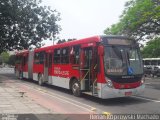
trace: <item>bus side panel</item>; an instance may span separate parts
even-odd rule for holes
[[[61,87],[69,89],[69,85],[71,77],[77,77],[75,78],[79,79],[79,70],[74,69],[73,70],[71,65],[64,65],[60,64],[62,65],[53,65],[52,69],[53,73],[52,71],[52,77],[51,81],[49,78],[49,84],[50,84]]]
[[[33,80],[39,81],[38,80],[38,74],[43,74],[44,72],[44,65],[42,64],[33,64]]]

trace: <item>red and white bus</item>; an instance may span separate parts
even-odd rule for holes
[[[139,48],[137,43],[132,39],[126,37],[120,36],[95,36],[93,37],[87,38],[63,43],[46,47],[36,49],[33,51],[25,51],[17,54],[16,75],[21,78],[34,79],[32,80],[38,81],[39,85],[46,83],[52,85],[57,86],[68,89],[71,89],[75,96],[80,96],[81,93],[85,93],[94,96],[105,99],[106,98],[122,97],[127,96],[140,94],[144,91],[144,87],[143,66]]]

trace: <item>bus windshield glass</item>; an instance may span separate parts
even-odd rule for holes
[[[118,46],[120,45],[108,45],[110,46],[105,46],[104,51],[105,49],[104,59],[105,71],[106,75],[136,75],[143,74],[143,69],[142,60],[140,56],[140,52],[138,48],[128,45]]]

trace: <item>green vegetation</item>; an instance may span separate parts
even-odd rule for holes
[[[9,65],[13,65],[14,66],[15,65],[16,57],[15,55],[10,55],[9,58],[8,63]]]
[[[120,21],[117,23],[112,25],[104,30],[104,33],[108,35],[110,34],[117,35],[124,35],[135,38],[138,41],[142,41],[149,40],[149,41],[142,51],[143,57],[160,57],[160,38],[158,38],[160,35],[160,0],[131,0],[125,3],[125,9],[120,17]]]
[[[160,38],[156,38],[148,42],[146,46],[143,48],[142,53],[143,57],[146,58],[153,58],[160,57]]]
[[[55,10],[51,10],[50,7],[45,6],[41,6],[41,0],[0,0],[0,52],[16,49],[20,50],[21,49],[28,49],[31,45],[40,46],[41,46],[41,41],[46,39],[47,38],[53,39],[60,29],[59,24],[58,26],[56,22],[60,20],[59,15],[59,13]]]
[[[151,39],[160,34],[160,0],[131,0],[125,4],[125,9],[120,17],[120,21],[117,23],[112,25],[111,27],[107,28],[106,29],[104,32],[106,34],[116,34],[125,35],[136,38],[136,40],[144,40],[147,38]]]
[[[7,52],[2,52],[0,55],[0,64],[1,66],[3,62],[3,64],[13,65],[14,67],[15,63],[16,57],[15,55],[9,55],[9,53]]]
[[[7,52],[2,52],[0,56],[1,56],[2,62],[3,63],[8,63],[9,57],[9,53]]]

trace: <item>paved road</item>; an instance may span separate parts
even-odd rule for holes
[[[73,96],[69,90],[64,89],[57,87],[46,85],[42,87],[43,86],[38,86],[37,83],[31,81],[25,80],[17,80],[14,75],[13,73],[8,73],[2,72],[4,73],[0,73],[0,76],[6,79],[6,80],[0,82],[7,83],[7,85],[11,87],[16,88],[20,91],[23,91],[25,94],[27,96],[39,105],[54,112],[55,113],[66,113],[73,114],[71,113],[78,114],[83,113],[87,114],[94,113],[102,113],[104,112],[113,114],[116,113],[124,113],[122,114],[131,113],[135,113],[160,114],[160,78],[147,78],[146,81],[146,86],[144,94],[137,96],[122,98],[117,98],[104,100],[93,97],[83,94],[82,97],[78,98]]]

